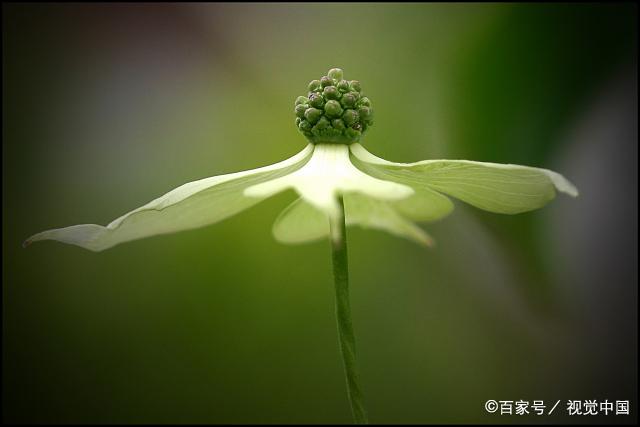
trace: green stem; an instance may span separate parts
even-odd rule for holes
[[[340,211],[340,216],[330,222],[331,232],[333,269],[336,295],[336,314],[341,354],[343,359],[347,385],[347,391],[354,419],[357,424],[368,424],[366,412],[364,407],[362,391],[360,385],[356,361],[355,338],[352,324],[349,297],[348,263],[347,254],[346,231],[343,200],[341,196],[338,200]]]

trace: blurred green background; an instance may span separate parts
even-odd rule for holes
[[[3,3],[3,421],[17,423],[183,423],[350,423],[333,314],[333,289],[328,242],[286,247],[274,241],[270,230],[275,217],[296,196],[290,191],[212,227],[133,242],[98,254],[50,241],[22,250],[21,240],[44,229],[81,223],[103,224],[189,180],[266,165],[290,157],[306,144],[294,127],[293,102],[310,81],[336,66],[343,68],[347,79],[360,79],[376,110],[376,123],[363,142],[372,153],[396,162],[449,157],[554,168],[568,177],[582,190],[578,200],[562,196],[541,211],[513,216],[487,214],[459,203],[452,217],[425,227],[438,241],[433,251],[377,231],[349,230],[352,300],[365,397],[373,423],[637,422],[637,5],[593,4],[194,4],[48,5]],[[504,400],[631,400],[631,416],[567,418],[564,403],[551,417],[487,415],[483,407],[487,399]]]

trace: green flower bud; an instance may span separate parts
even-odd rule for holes
[[[342,114],[343,110],[339,102],[334,100],[329,100],[325,105],[325,114],[329,117],[333,118],[340,117]]]
[[[329,121],[326,117],[322,117],[315,126],[311,129],[312,134],[318,137],[329,136],[334,132],[330,132],[333,130]]]
[[[342,93],[348,92],[349,90],[349,84],[346,80],[342,80],[338,82],[337,86],[338,90]]]
[[[324,104],[324,99],[321,94],[312,93],[309,97],[309,105],[310,105],[316,108],[322,108]]]
[[[317,124],[314,127],[318,129],[325,129],[331,127],[331,125],[330,121],[324,116],[319,119]]]
[[[342,119],[333,119],[331,123],[333,128],[340,131],[344,130],[346,127]]]
[[[321,82],[318,80],[313,80],[309,83],[308,88],[308,89],[310,92],[314,92],[320,89],[321,87]]]
[[[366,106],[361,106],[358,110],[358,114],[360,118],[360,119],[364,120],[370,118],[372,114],[372,112],[370,108]]]
[[[334,68],[319,80],[310,81],[308,97],[301,96],[296,99],[295,103],[296,125],[302,134],[312,143],[333,143],[350,144],[359,140],[365,132],[373,123],[373,113],[370,100],[362,96],[360,83],[354,80],[350,81],[344,80],[342,70]]]
[[[350,108],[355,106],[357,98],[354,96],[354,92],[350,92],[343,95],[340,101],[343,107],[346,108]]]
[[[343,70],[339,68],[332,68],[328,73],[328,77],[335,80],[339,81],[343,79]]]
[[[304,116],[309,123],[313,124],[317,122],[322,116],[323,112],[321,110],[314,108],[309,108],[304,112]]]
[[[308,110],[309,106],[308,104],[297,104],[295,108],[296,116],[300,118],[304,118],[304,114],[307,108]]]
[[[323,93],[324,98],[327,99],[338,100],[341,96],[341,95],[338,90],[335,86],[328,86],[324,88]]]
[[[345,135],[349,138],[353,140],[354,142],[358,140],[360,140],[359,139],[361,135],[361,131],[353,129],[354,128],[347,128],[345,131]]]
[[[359,120],[359,116],[357,112],[355,110],[349,109],[344,112],[342,118],[346,126],[350,126],[355,123]]]
[[[311,131],[312,125],[306,120],[301,120],[301,121],[298,125],[298,127],[301,131],[306,132],[307,132]]]

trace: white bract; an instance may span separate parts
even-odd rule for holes
[[[286,243],[300,243],[327,237],[329,233],[329,221],[340,213],[337,198],[343,196],[346,224],[383,230],[428,246],[433,240],[414,222],[440,220],[452,211],[453,205],[447,194],[481,209],[502,214],[515,214],[540,208],[554,198],[557,190],[576,197],[578,190],[561,175],[550,170],[524,166],[457,160],[428,160],[415,163],[393,163],[372,155],[361,144],[309,144],[298,154],[282,162],[252,170],[207,178],[185,184],[105,225],[85,224],[49,230],[36,234],[25,241],[25,245],[42,240],[55,240],[100,252],[121,243],[155,235],[171,233],[213,224],[242,211],[273,195],[288,189],[294,189],[300,197],[283,211],[275,221],[273,232],[277,240]]]

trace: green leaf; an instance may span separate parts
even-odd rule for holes
[[[482,209],[497,213],[514,214],[537,209],[545,205],[556,196],[556,190],[576,197],[578,192],[574,185],[558,173],[545,169],[517,165],[488,163],[460,160],[429,160],[408,164],[388,162],[373,155],[358,144],[352,144],[351,149],[355,165],[365,172],[382,179],[390,180],[407,185],[415,189],[431,189],[447,194]]]
[[[393,206],[393,202],[376,199],[361,193],[343,193],[345,212],[345,219],[347,226],[357,225],[361,227],[382,230],[397,236],[406,238],[423,245],[433,246],[433,239],[418,226],[403,217]],[[297,244],[321,239],[329,236],[330,231],[328,214],[317,208],[303,198],[299,198],[285,209],[276,220],[273,227],[273,233],[276,239],[283,243]]]
[[[101,251],[121,243],[155,235],[171,233],[200,227],[220,221],[260,202],[264,197],[246,197],[243,192],[248,187],[287,175],[302,167],[309,159],[314,147],[310,144],[296,155],[284,161],[268,166],[241,172],[207,178],[185,184],[154,200],[149,203],[118,218],[105,227],[93,224],[85,224],[49,230],[36,234],[25,241],[25,247],[33,242],[43,240],[54,240],[79,246],[94,251]]]

